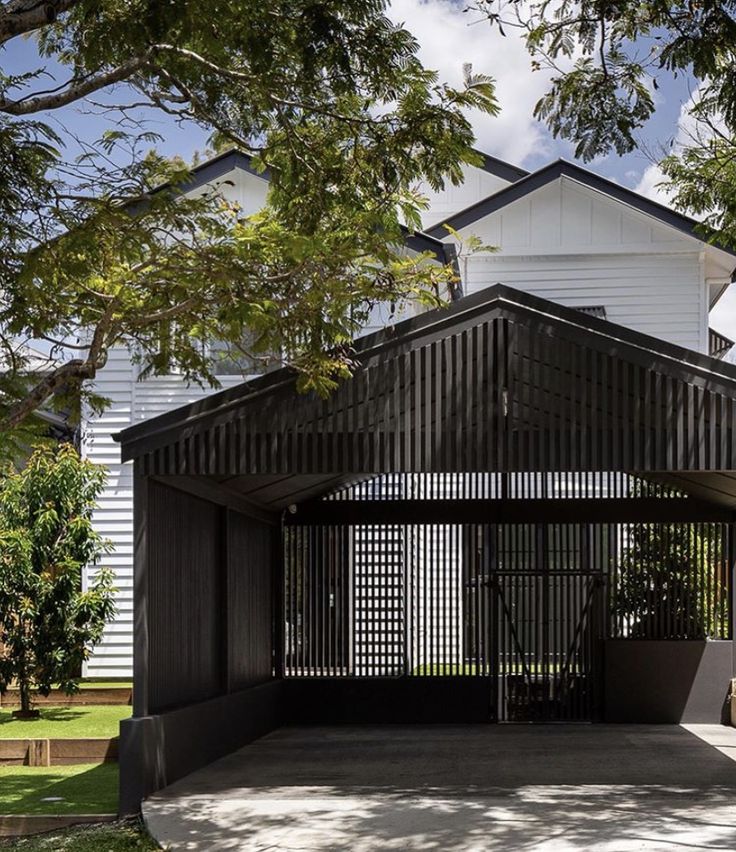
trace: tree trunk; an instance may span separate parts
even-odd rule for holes
[[[32,707],[32,691],[25,669],[17,677],[20,701],[20,709],[12,712],[14,718],[30,720],[39,718],[40,712]]]

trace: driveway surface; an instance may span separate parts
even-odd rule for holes
[[[174,784],[144,802],[143,814],[152,835],[171,850],[324,850],[421,850],[427,852],[490,850],[736,850],[736,729],[719,726],[566,725],[562,726],[436,725],[428,726],[362,726],[282,728]]]

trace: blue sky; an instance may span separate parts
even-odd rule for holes
[[[392,0],[390,15],[398,22],[403,22],[419,41],[421,58],[426,66],[436,69],[442,79],[459,84],[464,63],[471,63],[475,72],[489,74],[495,79],[502,113],[495,118],[479,115],[472,116],[480,149],[532,170],[558,157],[573,159],[573,145],[552,139],[546,128],[532,117],[533,106],[549,84],[546,72],[532,72],[528,55],[519,34],[511,28],[505,38],[472,13],[463,13],[464,5],[448,0]],[[656,94],[657,108],[655,115],[641,133],[642,147],[650,151],[649,155],[638,151],[623,157],[611,155],[587,165],[594,171],[659,200],[665,200],[656,185],[659,179],[650,154],[676,137],[683,105],[690,97],[689,80],[662,78]],[[166,155],[179,155],[189,160],[195,150],[204,150],[208,132],[192,123],[179,125],[171,118],[152,111],[140,112],[148,120],[148,128],[160,134],[159,150]],[[97,137],[110,122],[88,107],[73,106],[56,111],[48,116],[53,125],[81,137]],[[1,60],[4,73],[19,73],[38,67],[38,57],[32,41],[15,38],[4,48]],[[736,289],[734,285],[713,313],[712,324],[728,335],[736,338]],[[108,101],[127,100],[129,95],[122,86],[119,91],[105,96]],[[50,65],[48,70],[62,80],[66,71]]]

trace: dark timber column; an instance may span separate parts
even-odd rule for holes
[[[138,717],[147,716],[149,708],[149,665],[148,592],[148,501],[149,479],[141,473],[141,462],[137,459],[134,464],[133,485],[134,513],[134,617],[133,662],[134,681],[133,696],[133,716]]]
[[[729,618],[729,633],[732,649],[732,676],[736,677],[736,523],[732,522],[729,526],[728,533],[728,567],[729,573],[728,578],[730,583]]]
[[[120,773],[119,798],[119,814],[124,815],[138,812],[141,799],[166,782],[154,732],[148,717],[150,688],[149,657],[149,499],[150,479],[142,473],[141,459],[134,462],[133,483],[134,515],[134,625],[133,648],[133,717],[122,721],[120,725],[119,757]]]

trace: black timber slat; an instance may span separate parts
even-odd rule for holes
[[[541,470],[692,471],[732,469],[736,461],[736,368],[510,289],[498,287],[481,299],[469,296],[450,309],[398,325],[392,334],[368,336],[359,346],[359,366],[353,379],[342,383],[327,400],[294,391],[293,378],[267,377],[124,432],[123,457],[143,456],[143,468],[148,474],[231,475],[367,475],[394,471]]]
[[[732,510],[690,498],[602,498],[586,497],[554,500],[541,498],[497,500],[491,499],[410,499],[310,501],[297,506],[295,512],[285,515],[285,523],[290,526],[320,524],[451,524],[476,523],[519,524],[533,520],[539,523],[591,523],[731,521],[735,518]]]

